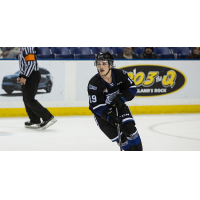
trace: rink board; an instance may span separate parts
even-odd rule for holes
[[[159,114],[186,113],[200,113],[200,105],[174,105],[168,106],[170,105],[166,106],[131,106],[129,107],[131,111],[132,114]],[[63,116],[82,115],[92,115],[92,112],[87,108],[89,107],[65,107],[61,108],[58,107],[54,108],[48,108],[51,113],[55,116]],[[22,117],[27,116],[27,114],[25,110],[25,108],[7,108],[5,109],[1,108],[0,111],[0,117]]]
[[[200,84],[199,78],[200,70],[200,61],[194,61],[183,60],[179,61],[167,60],[154,60],[150,61],[140,60],[133,61],[122,60],[118,61],[115,61],[115,66],[124,70],[131,69],[130,75],[140,73],[141,69],[155,71],[162,68],[165,74],[161,76],[157,76],[155,79],[154,85],[140,86],[137,93],[144,96],[136,96],[133,101],[127,103],[133,114],[149,114],[172,113],[200,113],[200,90],[199,92]],[[48,70],[53,78],[53,85],[51,93],[47,93],[44,89],[38,91],[36,98],[42,105],[48,108],[53,114],[58,116],[79,115],[91,115],[91,112],[88,108],[88,102],[87,85],[92,76],[97,73],[96,67],[94,65],[94,61],[80,61],[50,60],[52,61],[44,60],[39,60],[38,62],[40,67]],[[0,117],[26,116],[21,91],[15,91],[9,95],[0,86]],[[19,70],[18,61],[11,61],[0,60],[0,82],[3,83],[3,77],[5,76],[9,77]],[[168,81],[172,75],[166,78],[165,82],[160,80],[165,76],[172,71],[177,74],[179,73],[183,80],[176,75],[172,82]],[[158,90],[166,92],[169,88],[171,93],[158,93],[158,95],[150,94],[153,91],[158,91]],[[167,86],[167,80],[171,85]],[[171,86],[174,80],[175,86]],[[149,94],[145,94],[142,92],[149,92]],[[176,84],[181,86],[176,88]],[[44,74],[42,78],[46,78]],[[156,84],[161,86],[154,86]],[[177,90],[173,91],[175,87]]]

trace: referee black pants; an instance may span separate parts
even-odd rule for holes
[[[33,71],[30,76],[27,80],[25,85],[22,86],[23,98],[24,103],[25,105],[26,111],[32,123],[41,123],[40,118],[42,118],[44,122],[45,121],[49,120],[52,116],[52,114],[45,108],[36,100],[35,101],[35,96],[37,92],[38,87],[41,77],[40,72],[38,71]]]

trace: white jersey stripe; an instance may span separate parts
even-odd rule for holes
[[[134,86],[130,86],[129,88],[136,88],[135,84]]]
[[[128,120],[133,120],[133,118],[126,118],[121,121],[124,122]]]
[[[94,107],[93,110],[94,110],[99,107],[104,106],[106,106],[106,104],[99,104],[99,105]]]

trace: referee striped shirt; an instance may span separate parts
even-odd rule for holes
[[[37,63],[36,54],[36,47],[20,47],[19,58],[20,77],[26,78],[26,79],[31,75],[32,71],[39,71],[39,68]]]

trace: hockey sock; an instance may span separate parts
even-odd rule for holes
[[[130,146],[133,151],[143,151],[143,147],[141,142],[140,140],[139,144],[135,145],[132,145]]]
[[[123,134],[122,133],[121,139],[122,145],[122,149],[125,150],[129,149],[130,147],[127,139],[125,135]],[[119,145],[119,140],[117,140],[117,144]]]
[[[126,136],[128,140],[129,145],[136,145],[140,143],[141,141],[140,137],[133,121],[129,121],[131,122],[128,122],[124,124],[123,124],[121,129],[122,131]]]

